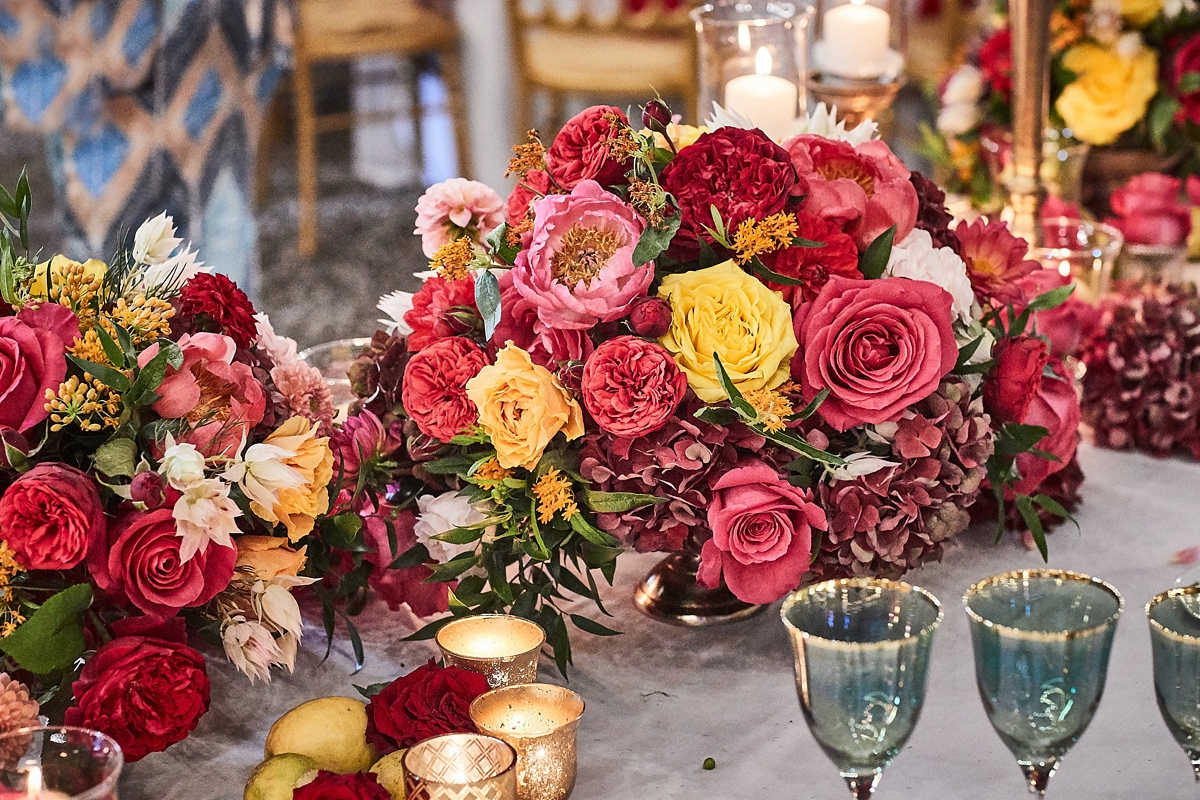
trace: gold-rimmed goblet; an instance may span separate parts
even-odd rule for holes
[[[1027,779],[1030,791],[1042,795],[1062,758],[1078,740],[1094,716],[1104,689],[1112,641],[1124,603],[1119,593],[1109,584],[1088,576],[1061,570],[1036,569],[1007,572],[974,584],[963,598],[970,623],[978,688],[990,723],[1016,758]]]
[[[1148,603],[1146,610],[1151,632],[1154,680],[1157,703],[1167,727],[1188,756],[1198,782],[1200,782],[1200,615],[1200,586],[1188,586],[1173,589],[1158,595]]]
[[[864,800],[873,794],[883,770],[895,758],[913,731],[923,704],[932,638],[943,614],[939,600],[922,589],[897,581],[861,578],[828,581],[795,591],[784,602],[781,612],[792,642],[798,695],[804,716],[815,739],[840,772],[855,799]]]

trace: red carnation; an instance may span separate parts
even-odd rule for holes
[[[593,180],[605,187],[625,183],[626,163],[617,161],[610,157],[608,142],[614,133],[611,117],[615,116],[623,124],[629,124],[625,114],[616,106],[593,106],[584,110],[567,122],[557,135],[546,154],[547,169],[559,186],[568,192],[583,180]]]
[[[803,282],[801,286],[769,283],[770,288],[780,291],[785,299],[794,306],[799,302],[812,302],[832,275],[836,275],[853,280],[860,280],[864,278],[858,267],[858,250],[851,236],[841,231],[839,227],[810,211],[801,210],[796,214],[798,223],[797,236],[811,241],[824,243],[825,247],[788,247],[762,257],[764,264],[774,272]]]
[[[407,367],[404,375],[402,393],[405,410],[423,433],[446,443],[476,421],[479,413],[474,404],[466,395],[465,386],[488,362],[485,352],[472,341],[463,337],[454,337],[438,341],[414,355]]]
[[[88,475],[68,465],[57,463],[44,463],[21,475],[0,497],[0,530],[7,545],[15,552],[18,562],[27,569],[40,570],[70,569],[82,562],[92,541],[105,538],[105,516],[96,485]]]
[[[429,278],[414,296],[412,309],[405,313],[404,320],[414,331],[407,337],[407,346],[410,351],[418,351],[441,339],[462,335],[472,329],[471,318],[479,318],[475,302],[474,276],[470,276],[453,282],[436,276]]]
[[[1050,359],[1047,344],[1042,340],[1028,335],[1002,339],[997,344],[993,353],[996,364],[988,375],[983,387],[983,399],[985,408],[995,421],[1002,423],[1020,423],[1028,412],[1030,405],[1041,389],[1043,371]]]
[[[374,773],[364,772],[341,774],[320,770],[312,782],[296,788],[292,795],[292,800],[390,800],[391,796],[387,790],[378,783],[377,777]]]
[[[705,229],[713,226],[712,207],[716,207],[728,231],[732,232],[746,219],[759,219],[782,211],[797,178],[788,153],[761,131],[725,127],[701,135],[694,144],[682,150],[661,173],[662,186],[678,200],[682,224],[671,245],[669,255],[678,261],[693,261],[699,257],[701,238],[711,246],[716,242]]]
[[[603,342],[588,359],[583,371],[581,389],[584,404],[600,428],[616,436],[631,437],[641,436],[661,428],[674,413],[687,390],[687,380],[670,353],[658,343],[632,336],[623,336]]]
[[[173,302],[177,314],[172,321],[172,329],[175,334],[206,332],[223,334],[233,339],[240,349],[248,349],[257,336],[254,308],[246,294],[229,278],[219,273],[199,273],[190,279],[183,287],[178,298]]]
[[[368,723],[366,734],[368,741],[384,754],[413,745],[422,740],[447,733],[474,733],[476,729],[469,715],[469,706],[474,699],[489,690],[487,679],[482,675],[454,667],[440,668],[431,660],[426,664],[394,681],[371,699],[367,707]]]
[[[145,616],[115,621],[110,628],[115,638],[103,645],[87,663],[72,687],[76,705],[65,712],[65,724],[100,730],[118,741],[128,762],[137,761],[149,753],[158,752],[186,738],[209,707],[209,682],[203,656],[186,645],[186,628],[182,617],[159,621]]]
[[[1006,27],[995,32],[984,42],[979,51],[979,66],[988,85],[1002,98],[1003,102],[1008,103],[1011,96],[1013,67],[1012,58],[1011,31]]]

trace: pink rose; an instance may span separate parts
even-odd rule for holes
[[[42,463],[23,474],[0,495],[0,530],[7,545],[15,552],[18,562],[28,570],[54,570],[71,569],[83,561],[93,540],[104,538],[105,516],[95,482],[85,473],[68,465],[59,463]]]
[[[519,254],[513,274],[513,284],[521,295],[536,307],[539,320],[550,328],[587,329],[602,321],[612,321],[623,317],[636,299],[644,294],[654,275],[653,262],[634,267],[633,255],[643,228],[643,222],[631,208],[594,181],[587,180],[578,184],[569,195],[551,195],[534,202],[535,222],[529,247]]]
[[[38,306],[26,307],[15,316],[0,317],[0,427],[20,431],[27,431],[47,418],[45,394],[48,389],[56,391],[66,376],[66,348],[79,338],[78,319],[69,309],[61,305],[45,303]]]
[[[493,189],[482,183],[462,178],[451,178],[428,188],[418,201],[416,207],[417,216],[414,233],[421,235],[424,254],[431,259],[439,247],[465,235],[478,245],[504,221],[504,202]]]
[[[462,337],[441,340],[415,354],[406,367],[403,380],[402,393],[405,410],[424,434],[446,443],[477,421],[478,410],[466,394],[465,385],[489,362],[484,352],[474,341]]]
[[[711,588],[717,586],[722,575],[730,590],[742,601],[757,604],[771,603],[798,587],[811,562],[812,530],[827,530],[826,512],[814,501],[812,491],[798,488],[781,479],[774,469],[762,462],[753,462],[726,472],[713,486],[713,496],[706,516],[714,537],[703,545],[698,582]]]
[[[832,390],[819,409],[820,416],[840,432],[860,424],[898,420],[908,406],[934,393],[943,377],[953,369],[959,354],[952,326],[950,294],[934,283],[897,278],[859,282],[833,275],[813,303],[801,305],[794,320],[800,348],[791,363],[793,377],[801,382],[805,400],[810,401],[825,388]]]
[[[87,566],[97,586],[108,595],[124,599],[149,616],[165,617],[174,616],[183,608],[203,606],[228,586],[233,576],[237,553],[236,548],[214,545],[197,552],[184,563],[180,555],[181,538],[169,507],[151,511],[129,511],[108,525],[107,535],[95,537],[87,556]]]
[[[894,241],[901,242],[916,226],[919,203],[916,191],[910,180],[911,174],[883,141],[869,141],[857,146],[811,134],[801,134],[784,143],[799,178],[791,194],[804,198],[800,206],[842,227],[853,236],[860,249],[866,248],[881,234],[893,225],[897,228]]]
[[[611,159],[607,142],[615,131],[607,116],[615,116],[622,124],[628,122],[624,113],[616,106],[594,106],[586,109],[568,121],[556,136],[546,154],[547,169],[559,186],[566,190],[571,190],[583,181],[594,180],[605,187],[625,183],[626,163]]]
[[[207,456],[230,455],[252,428],[262,420],[265,412],[266,398],[261,384],[247,365],[233,360],[238,347],[232,338],[223,335],[203,332],[183,335],[178,342],[184,359],[181,369],[167,368],[166,376],[155,392],[161,397],[151,408],[162,417],[168,419],[186,418],[194,427],[181,439],[194,445]],[[155,342],[138,356],[139,366],[143,367],[158,354],[159,346]]]
[[[1103,312],[1098,308],[1072,295],[1066,302],[1055,308],[1033,314],[1033,320],[1037,333],[1049,338],[1052,355],[1059,358],[1076,355],[1101,327]],[[1069,283],[1071,278],[1062,275],[1055,269],[1037,269],[1019,282],[1018,286],[1025,298],[1025,303],[1018,304],[1015,309],[1018,314],[1029,301],[1046,292]]]
[[[403,603],[407,603],[414,614],[423,617],[446,612],[448,608],[448,589],[455,587],[453,583],[425,583],[432,571],[428,566],[418,565],[402,569],[390,569],[388,565],[417,544],[414,528],[416,520],[414,513],[410,508],[397,512],[385,505],[377,514],[372,507],[363,513],[363,541],[372,548],[363,557],[372,566],[368,582],[393,611],[398,610]],[[382,515],[396,514],[391,520],[397,543],[395,550],[390,547],[388,527]]]
[[[1045,479],[1067,466],[1075,456],[1078,440],[1078,430],[1081,420],[1081,410],[1072,375],[1058,359],[1052,359],[1049,366],[1058,378],[1045,377],[1042,381],[1041,390],[1033,400],[1021,423],[1048,428],[1049,433],[1034,446],[1038,449],[1055,456],[1058,460],[1049,460],[1032,453],[1019,454],[1015,461],[1022,479],[1012,486],[1011,493],[1034,494]]]
[[[1136,176],[1112,194],[1110,204],[1117,218],[1106,220],[1122,231],[1128,243],[1146,245],[1179,245],[1185,241],[1190,231],[1190,210],[1179,201],[1183,182],[1166,174],[1148,172]]]
[[[658,430],[671,418],[686,392],[687,380],[669,352],[659,344],[633,336],[621,336],[602,343],[587,361],[583,371],[581,388],[584,404],[600,428],[618,437],[636,437]]]

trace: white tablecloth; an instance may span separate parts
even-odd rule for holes
[[[633,585],[654,561],[653,557],[625,556],[607,601],[624,636],[605,639],[574,633],[575,664],[569,685],[588,702],[580,731],[578,800],[705,800],[842,800],[849,793],[809,733],[795,697],[789,643],[775,606],[751,621],[700,630],[677,629],[640,617],[629,600]],[[1051,565],[1103,577],[1122,591],[1127,605],[1115,640],[1106,693],[1093,723],[1050,784],[1049,794],[1057,800],[1174,800],[1197,796],[1191,769],[1160,718],[1153,695],[1149,634],[1143,610],[1148,598],[1170,586],[1182,568],[1168,564],[1174,551],[1200,543],[1200,465],[1085,448],[1081,458],[1086,473],[1080,535],[1068,526],[1050,537]],[[395,620],[376,608],[360,620],[369,659],[363,672],[354,677],[348,640],[340,638],[330,659],[321,665],[325,639],[318,625],[308,631],[295,674],[253,687],[215,652],[209,662],[214,706],[188,741],[129,767],[121,788],[121,800],[236,800],[251,768],[259,761],[266,732],[274,718],[299,702],[329,694],[355,695],[353,686],[389,680],[429,658],[429,644],[402,644]],[[992,547],[990,529],[969,532],[941,564],[930,565],[908,577],[942,599],[947,617],[936,635],[925,710],[909,744],[883,776],[879,800],[1006,800],[1026,796],[1017,766],[987,722],[976,691],[968,630],[960,599],[970,583],[997,572],[1041,563],[1012,539]],[[541,680],[560,682],[551,663],[542,661]],[[717,760],[715,771],[700,768],[708,756]]]

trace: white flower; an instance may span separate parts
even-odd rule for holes
[[[240,486],[246,497],[264,509],[273,509],[280,492],[286,489],[302,487],[305,483],[304,476],[296,469],[284,463],[284,459],[294,457],[296,453],[273,444],[259,443],[247,448],[241,459],[230,464],[225,473],[225,479]]]
[[[867,452],[856,452],[845,457],[846,464],[835,468],[832,472],[832,480],[850,481],[862,476],[868,475],[887,467],[900,466],[895,462],[891,462]]]
[[[425,545],[432,559],[439,563],[445,563],[461,553],[474,551],[474,545],[454,545],[431,538],[459,527],[471,526],[487,519],[467,498],[452,490],[439,495],[423,495],[417,498],[419,513],[414,529],[418,543]]]
[[[1140,34],[1134,30],[1123,34],[1118,38],[1115,46],[1115,50],[1120,57],[1128,61],[1132,60],[1137,57],[1143,48],[1144,44]]]
[[[227,657],[238,669],[249,677],[252,685],[257,678],[268,684],[271,680],[270,669],[273,664],[285,664],[284,655],[271,632],[260,622],[253,620],[246,620],[244,616],[239,615],[228,621],[222,630],[222,641]],[[291,659],[294,663],[294,649]]]
[[[183,240],[174,236],[176,231],[172,218],[164,212],[159,215],[142,223],[135,234],[133,252],[134,261],[139,264],[155,265],[166,261]]]
[[[293,367],[299,362],[298,349],[297,343],[293,339],[277,334],[267,314],[258,312],[255,316],[256,324],[256,348],[266,354],[275,367]]]
[[[847,132],[845,120],[837,120],[837,106],[828,107],[822,102],[817,104],[812,114],[798,119],[792,131],[793,135],[806,134],[818,135],[830,139],[846,142],[855,146],[879,138],[878,126],[873,120],[867,119],[851,130]]]
[[[904,240],[893,246],[886,271],[887,276],[906,278],[934,283],[949,292],[953,299],[952,312],[959,321],[965,323],[970,320],[974,295],[963,260],[951,248],[935,247],[930,234],[922,229],[914,229]]]
[[[286,667],[290,673],[294,672],[296,655],[298,651],[299,642],[297,638],[288,632],[279,637],[276,642],[280,652],[279,658],[277,662],[280,666]]]
[[[1197,10],[1197,5],[1196,0],[1164,0],[1163,7],[1164,14],[1167,19],[1173,19],[1179,16],[1183,11],[1194,12]]]
[[[144,271],[138,287],[140,291],[154,290],[156,295],[169,298],[177,294],[185,283],[201,272],[208,272],[212,268],[205,268],[202,262],[198,260],[198,251],[190,249],[190,244],[179,253],[160,263],[152,265]]]
[[[982,96],[983,90],[983,74],[979,68],[970,64],[965,64],[956,71],[947,82],[941,94],[941,100],[944,105],[965,104],[976,104]]]
[[[973,103],[956,103],[943,106],[938,115],[936,125],[938,131],[949,136],[960,136],[969,132],[978,126],[981,120],[981,116],[978,106]]]
[[[387,319],[377,320],[380,324],[384,325],[389,335],[397,333],[404,336],[410,335],[414,330],[404,321],[404,315],[413,308],[413,301],[414,293],[402,291],[396,291],[380,298],[377,308],[387,315]]]
[[[205,552],[210,542],[230,548],[235,547],[229,535],[238,533],[236,518],[241,515],[241,511],[229,496],[229,486],[218,479],[213,478],[200,481],[187,487],[173,507],[172,515],[176,523],[177,533],[183,540],[180,546],[180,560],[186,563],[197,552]]]
[[[270,582],[256,581],[251,590],[255,610],[261,620],[281,634],[291,634],[297,642],[302,639],[303,625],[298,603],[290,592],[291,587],[309,585],[318,579],[286,575],[277,575]]]
[[[191,443],[177,443],[169,432],[166,438],[166,446],[158,471],[173,488],[182,491],[205,478],[205,458]]]
[[[756,129],[758,126],[741,114],[735,111],[725,109],[714,101],[712,112],[704,124],[711,132],[723,127],[740,128],[750,130]]]

